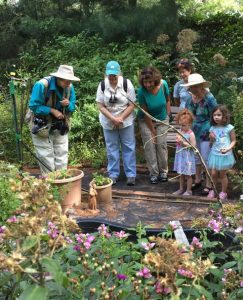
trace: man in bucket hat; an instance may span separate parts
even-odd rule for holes
[[[66,169],[68,162],[68,143],[69,117],[70,113],[74,112],[76,99],[74,88],[71,81],[80,81],[80,79],[74,75],[73,67],[66,65],[60,65],[57,71],[42,79],[36,82],[33,87],[30,99],[29,106],[31,112],[30,125],[31,133],[37,156],[42,174],[43,174],[60,169]]]

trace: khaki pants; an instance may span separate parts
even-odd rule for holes
[[[142,139],[144,147],[145,157],[149,171],[150,175],[154,175],[158,176],[160,172],[161,173],[168,173],[168,161],[167,138],[167,134],[161,135],[168,130],[168,126],[162,124],[154,123],[156,130],[157,139],[157,143],[155,145],[152,141],[152,135],[150,130],[147,126],[145,120],[139,120],[139,126]],[[168,124],[168,118],[162,122]]]
[[[66,169],[68,162],[68,134],[60,135],[59,130],[55,130],[50,133],[49,137],[40,137],[37,135],[31,134],[37,157],[47,166],[51,169],[49,170],[39,162],[40,169],[42,174],[50,173],[50,170],[54,171],[60,169]]]

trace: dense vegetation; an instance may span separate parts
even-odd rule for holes
[[[188,57],[194,62],[195,70],[201,73],[207,79],[213,82],[212,90],[219,103],[226,103],[233,112],[236,127],[238,134],[239,146],[242,139],[242,126],[239,120],[242,113],[239,109],[239,103],[242,103],[242,80],[238,79],[242,76],[241,66],[243,61],[241,36],[243,29],[243,22],[240,13],[241,6],[236,7],[237,1],[231,1],[231,7],[224,1],[209,0],[203,7],[200,1],[185,0],[175,1],[89,1],[85,0],[75,1],[48,0],[36,1],[20,0],[14,4],[10,1],[0,1],[1,26],[0,33],[2,45],[0,52],[2,74],[2,87],[0,97],[0,112],[3,120],[0,135],[0,152],[5,160],[16,160],[15,147],[15,136],[12,123],[12,113],[11,99],[8,94],[8,75],[12,62],[17,64],[17,76],[25,81],[16,81],[16,95],[19,111],[19,119],[23,120],[31,86],[35,80],[55,71],[59,64],[66,63],[74,66],[75,74],[81,78],[81,83],[75,85],[78,102],[78,107],[72,118],[72,128],[70,136],[70,162],[74,163],[90,161],[97,165],[104,161],[103,139],[95,103],[95,97],[97,85],[104,75],[104,66],[108,60],[114,59],[120,62],[124,76],[130,78],[136,87],[138,86],[137,76],[140,68],[152,63],[159,68],[172,89],[178,78],[174,66],[177,59],[181,57]],[[23,140],[26,144],[31,145],[28,128],[24,125],[22,129]],[[24,154],[25,163],[35,162],[28,152]],[[192,6],[197,3],[192,14]],[[209,9],[205,15],[205,7]],[[239,10],[233,12],[232,8]]]

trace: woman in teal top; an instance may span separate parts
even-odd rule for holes
[[[141,111],[138,111],[138,120],[145,153],[145,157],[150,175],[150,181],[153,185],[160,181],[164,182],[167,181],[168,163],[167,138],[166,130],[168,130],[169,116],[171,116],[170,99],[170,95],[168,85],[166,81],[162,79],[161,73],[155,67],[147,67],[141,71],[139,81],[141,86],[138,90],[138,97],[139,105],[146,111],[155,118],[166,123],[163,124],[153,121]]]

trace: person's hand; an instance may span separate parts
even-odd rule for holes
[[[228,148],[223,148],[219,150],[221,151],[220,152],[223,154],[227,153],[230,149]]]
[[[51,114],[57,119],[61,120],[64,119],[64,115],[58,110],[52,108],[51,110]]]
[[[114,125],[114,127],[118,128],[123,125],[123,118],[121,117],[113,117],[112,121]]]
[[[174,118],[171,112],[169,115],[169,123],[172,123],[174,119]]]
[[[183,146],[183,138],[179,135],[177,135],[176,142],[182,146]]]
[[[69,101],[67,98],[63,98],[61,102],[60,100],[61,105],[65,107],[69,105],[70,102]]]
[[[154,128],[151,133],[152,135],[152,140],[153,144],[156,144],[157,143],[157,139],[156,134],[157,136],[156,129]]]

